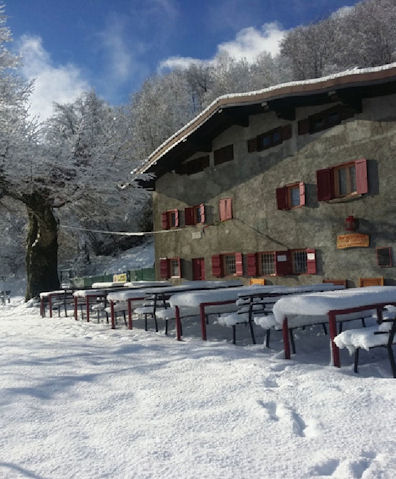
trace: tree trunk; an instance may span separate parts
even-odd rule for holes
[[[40,292],[59,289],[59,282],[57,268],[57,261],[58,243],[57,239],[58,229],[57,222],[53,214],[52,208],[48,202],[47,198],[37,193],[24,196],[23,201],[27,207],[29,222],[27,240],[26,259],[27,281],[27,285],[25,301],[38,296]]]

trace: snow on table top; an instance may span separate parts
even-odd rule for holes
[[[305,294],[285,297],[278,300],[274,306],[273,311],[277,324],[281,325],[285,317],[293,316],[321,316],[325,315],[332,310],[340,310],[379,303],[396,302],[396,286],[372,286],[370,287],[354,288],[348,289]]]
[[[339,285],[335,285],[331,283],[319,283],[317,284],[307,285],[303,285],[290,287],[278,285],[256,285],[249,287],[251,291],[244,293],[240,293],[239,296],[242,297],[245,295],[263,294],[267,293],[272,294],[288,294],[308,292],[323,291],[327,291],[344,289],[344,286]]]
[[[92,284],[92,288],[94,289],[103,288],[120,287],[124,286],[125,282],[97,282]]]
[[[160,293],[158,294],[174,293],[186,291],[215,289],[222,288],[232,287],[234,290],[234,287],[242,286],[242,282],[238,280],[224,281],[202,281],[200,280],[196,281],[188,281],[183,283],[183,284],[161,288],[155,288],[146,291],[152,294]]]
[[[129,299],[135,299],[144,297],[149,294],[149,291],[153,290],[150,288],[146,288],[140,287],[142,288],[135,288],[131,290],[118,290],[110,292],[107,296],[107,300],[115,302],[122,301],[126,301]]]
[[[131,281],[133,282],[128,282],[124,283],[124,287],[129,288],[154,287],[158,285],[159,286],[163,286],[163,287],[172,285],[171,284],[171,283],[167,281]]]
[[[253,291],[257,290],[257,286],[239,286],[241,287],[226,288],[222,288],[214,290],[203,290],[187,292],[172,295],[169,301],[171,306],[188,307],[199,307],[200,303],[223,301],[237,301],[239,294],[248,294]]]
[[[58,290],[43,292],[40,293],[40,298],[45,298],[54,295],[58,295],[68,293],[73,291],[69,289],[64,289],[62,290]]]

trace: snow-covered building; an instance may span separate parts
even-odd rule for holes
[[[263,278],[274,284],[293,284],[318,282],[324,279],[344,279],[357,287],[361,278],[384,278],[386,284],[396,284],[396,270],[392,263],[396,240],[396,63],[382,67],[350,71],[322,78],[279,85],[259,91],[220,97],[205,110],[157,148],[134,174],[153,173],[156,179],[152,180],[155,230],[167,230],[154,236],[157,277],[175,279],[215,279],[220,277]]]

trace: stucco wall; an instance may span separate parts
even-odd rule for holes
[[[191,258],[205,257],[206,279],[212,279],[211,256],[218,253],[235,252],[243,253],[302,248],[315,248],[317,253],[317,275],[306,275],[266,278],[270,282],[276,284],[293,284],[319,282],[324,278],[341,278],[350,280],[350,286],[356,285],[360,277],[385,276],[387,284],[396,284],[396,267],[384,268],[377,266],[375,247],[396,247],[396,160],[396,95],[363,100],[362,112],[332,128],[318,133],[297,136],[297,121],[327,108],[333,104],[298,109],[296,121],[292,122],[293,132],[292,138],[273,148],[260,152],[248,153],[246,140],[273,128],[290,123],[276,117],[275,113],[270,112],[250,117],[249,127],[233,126],[213,140],[213,150],[233,143],[235,160],[213,167],[213,152],[210,156],[211,166],[202,172],[192,175],[181,175],[171,172],[158,179],[153,197],[155,230],[161,230],[161,212],[176,208],[183,211],[185,207],[205,203],[207,209],[207,227],[195,226],[155,236],[157,273],[159,257],[181,257],[183,261],[183,278],[192,279]],[[368,160],[369,193],[353,200],[324,202],[317,200],[316,170],[363,158]],[[277,187],[300,181],[306,182],[306,206],[288,211],[277,210],[275,191]],[[358,233],[370,234],[370,248],[336,249],[336,236],[345,233],[344,224],[345,218],[352,215],[359,219]],[[233,197],[233,219],[219,224],[218,200],[227,197]],[[193,239],[193,234],[200,231],[203,237]],[[198,152],[192,158],[207,154]]]

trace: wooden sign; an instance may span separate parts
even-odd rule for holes
[[[337,249],[342,249],[358,247],[369,247],[369,235],[357,233],[350,233],[352,234],[337,235]]]
[[[123,274],[114,274],[113,277],[113,282],[126,282],[127,280],[127,274],[125,273],[121,273]]]

